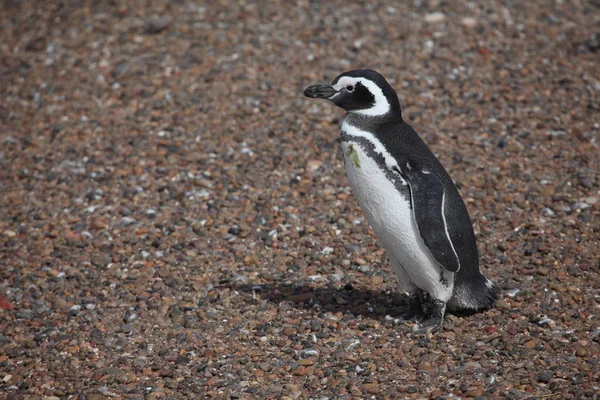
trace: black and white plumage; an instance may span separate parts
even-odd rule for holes
[[[430,332],[440,329],[447,305],[453,311],[472,312],[492,307],[496,299],[496,289],[493,283],[480,273],[477,247],[472,225],[465,205],[455,185],[439,161],[409,124],[403,121],[398,96],[382,75],[372,70],[362,69],[342,73],[329,84],[312,85],[303,92],[307,97],[328,99],[347,112],[341,128],[342,145],[347,175],[354,194],[366,217],[387,253],[402,288],[417,301],[425,316],[416,330]],[[428,300],[424,301],[423,292],[428,293]]]

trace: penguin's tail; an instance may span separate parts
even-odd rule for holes
[[[494,307],[497,299],[499,290],[496,284],[481,274],[474,279],[470,279],[460,282],[455,282],[454,287],[453,295],[451,299],[448,303],[448,307],[452,312],[462,314],[470,314]]]

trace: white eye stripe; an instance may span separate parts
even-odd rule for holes
[[[372,81],[365,78],[345,77],[339,79],[337,83],[333,86],[335,90],[339,91],[349,86],[355,87],[357,83],[360,83],[367,88],[374,97],[374,104],[371,108],[353,111],[351,112],[369,116],[377,116],[387,114],[391,108],[388,101],[380,87]]]
[[[350,86],[355,87],[356,83],[360,82],[360,78],[345,77],[341,77],[335,85],[333,85],[334,89],[338,90],[338,91],[345,87]]]

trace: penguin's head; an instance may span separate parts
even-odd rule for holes
[[[331,84],[318,84],[310,86],[304,90],[304,95],[311,98],[317,98],[329,100],[349,113],[354,113],[369,116],[401,115],[400,105],[397,94],[383,76],[379,73],[373,70],[367,69],[358,69],[345,72],[339,75],[333,80]]]

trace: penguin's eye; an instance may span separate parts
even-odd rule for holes
[[[348,92],[352,92],[354,89],[354,87],[352,85],[348,85],[347,87],[346,85],[346,89]]]

